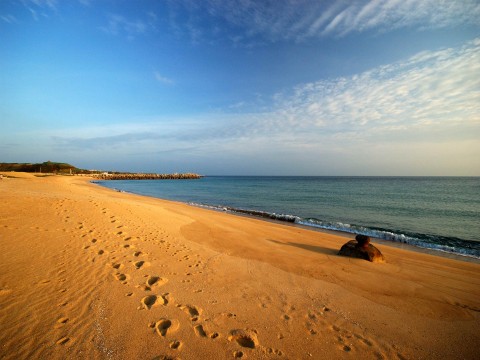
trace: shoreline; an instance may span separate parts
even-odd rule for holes
[[[311,226],[274,219],[270,219],[253,215],[238,213],[231,211],[225,211],[218,209],[212,209],[198,205],[192,204],[185,202],[177,201],[140,194],[132,193],[136,195],[159,199],[163,201],[171,201],[206,210],[221,213],[229,214],[235,216],[244,217],[272,223],[274,224],[290,226],[312,231],[344,237],[351,240],[354,239],[356,234],[339,230],[334,230]],[[414,252],[422,253],[449,259],[480,264],[480,259],[472,256],[459,254],[440,250],[431,249],[400,242],[387,240],[375,237],[370,237],[373,243],[378,243],[383,245]]]
[[[354,239],[356,233],[348,232],[340,230],[334,230],[287,221],[269,218],[262,216],[240,212],[233,210],[224,210],[213,206],[173,200],[152,196],[139,194],[132,192],[121,190],[104,186],[95,179],[89,181],[95,185],[117,192],[121,192],[157,199],[164,201],[182,204],[210,211],[255,219],[268,222],[301,228],[307,230],[317,231],[323,233],[342,236],[349,239]],[[383,245],[410,251],[456,260],[480,264],[480,259],[472,255],[461,254],[442,250],[423,247],[398,241],[388,240],[371,236],[369,237],[375,242]]]
[[[392,247],[375,242],[386,258],[387,263],[377,264],[336,255],[338,250],[350,238],[316,230],[198,208],[184,203],[116,191],[91,183],[88,177],[47,176],[26,175],[0,181],[0,198],[6,206],[0,208],[0,338],[2,359],[50,358],[55,359],[111,358],[232,359],[305,359],[318,358],[341,359],[400,359],[475,358],[480,337],[480,266],[476,263],[455,260]]]

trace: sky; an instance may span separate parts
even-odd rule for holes
[[[0,0],[0,162],[67,162],[84,169],[167,173],[188,172],[212,175],[480,176],[480,0],[375,0],[371,1],[273,0]]]

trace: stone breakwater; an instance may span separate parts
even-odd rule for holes
[[[95,177],[102,180],[155,180],[178,179],[200,179],[202,176],[198,174],[190,173],[159,174],[134,173],[112,173],[114,174],[107,173],[102,174],[92,175]]]

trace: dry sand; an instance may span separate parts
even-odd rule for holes
[[[183,204],[117,192],[89,183],[87,178],[55,176],[39,177],[29,174],[13,174],[19,178],[0,179],[0,359],[175,359],[471,359],[478,358],[480,342],[480,264],[455,260],[379,245],[387,260],[386,264],[373,264],[363,260],[339,257],[335,254],[348,237],[195,208]]]

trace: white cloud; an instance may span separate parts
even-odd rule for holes
[[[292,127],[308,129],[318,133],[322,128],[330,133],[391,134],[409,129],[424,132],[427,137],[429,129],[446,129],[457,126],[472,125],[478,126],[480,120],[480,42],[476,40],[458,49],[446,49],[434,52],[424,52],[405,61],[386,66],[382,66],[350,78],[343,78],[300,85],[289,94],[277,94],[276,128],[285,128]]]

